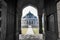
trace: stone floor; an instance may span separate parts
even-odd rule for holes
[[[43,36],[40,34],[38,35],[19,35],[19,40],[43,40]]]

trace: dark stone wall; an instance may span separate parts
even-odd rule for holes
[[[2,1],[0,0],[0,20],[1,18],[1,13],[2,11],[1,12],[2,7],[1,4],[2,6]],[[1,19],[0,21],[0,40],[1,38]]]
[[[39,26],[40,26],[40,30],[39,31],[40,33],[42,33],[42,14],[43,14],[43,8],[45,13],[46,21],[45,21],[45,37],[46,39],[45,40],[57,40],[58,37],[57,35],[58,35],[58,30],[57,30],[57,9],[56,8],[58,8],[56,7],[57,5],[56,5],[56,1],[53,0],[49,0],[50,1],[46,0],[44,1],[44,0],[33,0],[33,1],[32,0],[7,0],[7,13],[5,15],[4,12],[6,12],[5,8],[3,10],[4,12],[2,14],[3,15],[2,19],[3,19],[3,22],[2,23],[4,24],[2,25],[2,40],[18,40],[20,38],[18,37],[19,33],[21,34],[21,15],[22,15],[22,9],[25,7],[29,5],[31,5],[35,7],[38,9],[38,15],[39,15],[39,23],[40,25]],[[20,33],[19,30],[20,30]],[[18,22],[16,23],[16,22]],[[6,30],[4,31],[4,30]],[[52,5],[51,5],[52,4]],[[5,11],[4,10],[5,10]],[[17,25],[16,24],[17,24]]]
[[[6,21],[6,25],[7,23],[6,28],[7,26],[6,31],[6,39],[4,40],[17,40],[14,38],[16,38],[15,34],[16,36],[16,0],[15,1],[11,0],[9,0],[7,3],[7,15],[6,19],[7,17]]]
[[[5,40],[6,34],[6,18],[7,10],[7,6],[6,2],[1,0],[2,2],[2,3],[1,7],[2,5],[1,10],[1,20],[0,18],[1,24],[1,36],[0,40]]]
[[[52,0],[53,1],[45,1],[45,9],[46,21],[46,30],[45,28],[46,39],[44,40],[57,40],[58,36],[58,30],[57,17],[57,6],[56,2]]]
[[[40,30],[39,30],[41,34],[42,32],[42,18],[43,8],[44,0],[32,0],[34,1],[30,0],[21,0],[23,1],[19,0],[18,1],[17,8],[18,16],[19,22],[18,20],[19,23],[18,22],[19,29],[21,25],[20,24],[21,24],[20,19],[21,21],[20,16],[21,18],[23,8],[30,5],[36,7],[38,9],[38,13],[40,21],[39,23],[40,25],[39,24],[40,28],[39,26]]]

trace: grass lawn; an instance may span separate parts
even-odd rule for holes
[[[35,33],[36,35],[39,34],[39,28],[33,28],[34,35]],[[22,28],[21,31],[22,29],[22,34],[26,34],[26,33],[28,29],[29,28]]]

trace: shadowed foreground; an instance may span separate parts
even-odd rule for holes
[[[39,34],[40,35],[19,35],[19,40],[43,40],[43,36]]]

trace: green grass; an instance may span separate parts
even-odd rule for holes
[[[33,28],[34,35],[35,33],[36,35],[39,34],[39,29],[37,28]],[[22,29],[22,34],[26,34],[26,33],[28,29],[29,28],[22,28],[21,31]]]

